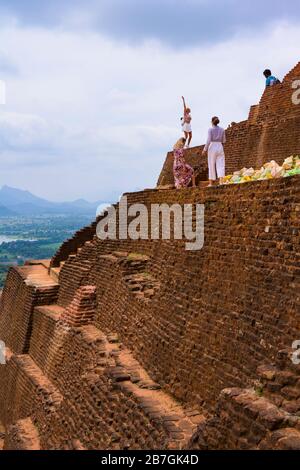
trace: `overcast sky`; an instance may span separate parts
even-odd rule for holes
[[[233,121],[246,119],[250,105],[258,101],[264,88],[263,69],[269,67],[281,79],[299,60],[300,32],[299,1],[291,0],[286,4],[281,1],[187,0],[0,0],[0,79],[7,83],[7,104],[0,106],[0,186],[5,184],[29,190],[42,197],[54,200],[70,200],[83,197],[89,200],[110,200],[125,191],[154,186],[167,152],[180,135],[181,95],[185,94],[193,115],[194,145],[204,143],[211,116],[217,114],[225,127]]]

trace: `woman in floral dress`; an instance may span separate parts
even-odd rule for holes
[[[177,141],[173,148],[174,154],[173,172],[176,190],[177,189],[188,187],[188,186],[191,181],[194,188],[195,186],[195,177],[193,168],[188,164],[186,162],[184,156],[184,147],[186,142],[186,138],[182,138]]]

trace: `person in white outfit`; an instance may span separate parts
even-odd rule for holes
[[[203,151],[203,156],[208,152],[209,183],[209,187],[218,177],[221,184],[222,180],[225,175],[225,157],[223,145],[226,141],[225,129],[219,127],[220,119],[216,116],[212,118],[212,126],[208,132],[208,139]]]
[[[185,99],[182,95],[183,104],[184,108],[184,116],[182,119],[182,129],[184,133],[185,137],[187,143],[185,148],[189,148],[192,138],[192,131],[191,120],[192,122],[191,110],[190,108],[186,106]]]

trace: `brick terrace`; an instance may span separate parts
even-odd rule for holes
[[[300,176],[289,178],[205,189],[167,190],[150,190],[128,194],[129,203],[144,203],[148,208],[153,203],[205,203],[205,244],[201,251],[189,252],[184,249],[184,241],[138,240],[101,241],[95,237],[96,221],[64,243],[51,262],[41,260],[10,270],[0,302],[0,336],[7,345],[7,364],[0,367],[0,422],[0,441],[5,449],[149,449],[197,448],[202,449],[300,449],[300,367],[291,362],[291,343],[300,338],[299,289],[299,244]],[[232,126],[227,149],[229,168],[261,163],[272,158],[281,161],[292,153],[299,152],[299,108],[288,104],[288,91],[291,81],[300,73],[299,64],[286,78],[283,84],[265,93],[258,107],[252,107],[248,121]],[[160,183],[171,183],[169,155],[160,178]],[[188,153],[192,159],[200,149],[191,149]]]

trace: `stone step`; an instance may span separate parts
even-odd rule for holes
[[[60,319],[65,309],[62,307],[56,304],[51,304],[53,305],[48,305],[35,307],[34,311],[36,312],[36,311],[48,316],[52,318],[57,321],[58,320]]]
[[[4,444],[4,450],[26,450],[33,451],[40,450],[40,441],[38,431],[32,422],[31,418],[27,418],[18,421],[13,424],[8,426],[5,437]]]
[[[48,268],[41,264],[32,264],[30,265],[26,265],[17,269],[21,274],[27,286],[32,286],[38,289],[45,288],[49,289],[53,288],[53,290],[58,289],[58,283],[51,278],[48,272]]]
[[[58,283],[59,281],[59,275],[61,270],[61,266],[56,268],[51,267],[49,270],[49,274],[52,280]]]
[[[280,408],[290,413],[300,416],[300,375],[295,364],[294,365],[289,357],[288,360],[281,364],[279,369],[278,364],[262,365],[257,368],[257,372],[259,379],[259,383],[260,393],[276,404]]]
[[[168,184],[164,185],[158,185],[156,188],[158,191],[171,190],[175,189],[175,186],[172,184]]]
[[[63,399],[63,398],[60,392],[44,374],[34,361],[29,355],[25,354],[26,355],[13,355],[10,359],[15,361],[18,366],[22,371],[32,385],[33,389],[36,390],[39,396],[44,398],[48,405],[58,405]]]
[[[6,400],[6,405],[2,413],[2,418],[5,425],[5,436],[4,449],[25,449],[26,447],[22,436],[34,435],[30,432],[31,426],[19,426],[21,419],[21,424],[26,423],[26,418],[32,418],[37,426],[40,424],[43,428],[43,423],[36,422],[37,418],[44,414],[49,420],[60,406],[63,400],[63,396],[37,365],[29,355],[25,354],[19,355],[7,350],[5,370],[8,378],[13,377],[14,381],[9,380],[2,382],[3,387],[2,394]]]
[[[192,408],[185,409],[179,402],[162,390],[160,385],[152,380],[146,371],[134,357],[130,351],[117,342],[117,335],[111,335],[107,340],[111,337],[113,342],[107,345],[109,356],[114,359],[115,366],[110,368],[108,372],[112,380],[122,389],[131,395],[133,395],[147,416],[153,420],[162,423],[169,440],[168,445],[168,449],[183,449],[192,436],[196,431],[198,426],[205,421],[205,418],[199,409]]]
[[[29,266],[40,265],[44,266],[47,270],[49,270],[51,262],[51,260],[49,259],[43,259],[39,260],[29,260],[25,261],[24,265],[27,266],[25,265]]]
[[[188,444],[188,449],[213,450],[221,449],[225,450],[232,449],[243,450],[274,449],[274,442],[280,439],[279,434],[290,428],[289,434],[298,437],[285,443],[286,448],[295,448],[300,449],[300,441],[298,438],[300,419],[279,408],[267,398],[259,396],[254,389],[229,388],[222,391],[219,397],[216,409],[216,413],[203,424],[199,428]]]
[[[200,181],[199,186],[200,188],[204,188],[203,189],[208,187],[210,183],[208,182],[210,181]]]

